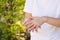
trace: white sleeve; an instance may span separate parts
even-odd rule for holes
[[[32,13],[32,0],[26,0],[24,10],[24,12]]]
[[[59,19],[60,17],[60,6],[59,8]]]
[[[60,12],[59,14],[59,19],[60,17]]]

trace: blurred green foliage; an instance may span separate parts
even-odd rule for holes
[[[25,27],[20,24],[24,21],[24,17],[25,13],[23,11],[25,0],[0,0],[0,40],[26,40],[27,38],[26,31]],[[27,34],[28,34],[28,33],[27,32]]]

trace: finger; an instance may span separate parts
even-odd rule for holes
[[[34,29],[31,31],[34,32]]]
[[[34,24],[32,27],[27,30],[30,31],[34,30],[36,26]]]
[[[27,22],[24,26],[28,27],[27,28],[31,26],[32,24],[33,26],[32,22]]]
[[[31,22],[29,21],[27,21],[22,25],[27,26],[29,24],[31,24]]]
[[[38,30],[39,26],[36,26],[35,31],[38,32]]]
[[[24,21],[25,22],[21,24],[24,26],[27,21]]]
[[[27,22],[31,20],[25,19],[24,23],[23,24],[23,25]]]
[[[33,23],[28,25],[27,24],[27,29],[31,28],[34,24]]]
[[[34,32],[36,27],[35,26],[33,30],[32,28],[32,32]]]
[[[41,28],[40,25],[37,27]]]

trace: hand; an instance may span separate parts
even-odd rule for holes
[[[38,27],[39,29],[40,27],[46,20],[46,18],[44,17],[34,17],[34,19],[29,21],[29,20],[24,23],[24,27],[25,25],[27,29],[30,33],[30,31],[35,31],[33,30],[37,31]]]
[[[33,17],[31,13],[26,13],[25,15],[25,19],[31,20]]]

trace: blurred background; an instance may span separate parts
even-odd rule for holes
[[[25,0],[0,0],[0,40],[30,40],[30,34],[27,32],[25,27],[21,25],[22,23],[23,21],[24,23],[25,12],[23,11],[25,2]]]

